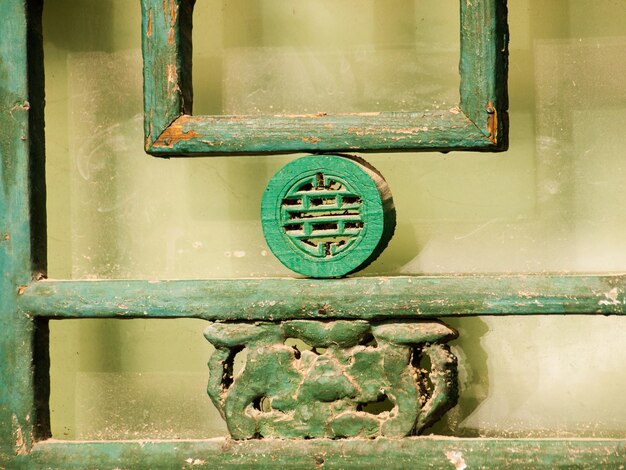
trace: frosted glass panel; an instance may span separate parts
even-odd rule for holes
[[[511,3],[511,148],[506,154],[378,154],[365,156],[387,178],[397,206],[398,227],[388,249],[364,274],[409,274],[459,272],[623,271],[626,267],[626,219],[621,201],[626,199],[623,158],[626,136],[620,129],[626,118],[626,100],[622,78],[626,72],[623,0],[603,4],[595,30],[585,20],[590,14],[585,2],[538,6],[531,2]],[[145,155],[142,147],[141,62],[138,7],[110,1],[98,4],[102,20],[112,23],[109,29],[79,22],[91,2],[50,2],[46,7],[47,113],[50,273],[51,277],[148,278],[292,276],[271,254],[263,239],[259,218],[260,197],[271,176],[291,157],[243,157],[159,160]],[[248,45],[254,42],[247,28],[227,32],[231,44]],[[213,10],[223,16],[238,2],[224,2],[230,6]],[[219,69],[199,60],[199,71]],[[198,2],[198,14],[213,2]],[[373,3],[363,14],[380,9],[380,3]],[[205,76],[196,70],[196,80]],[[448,20],[456,25],[457,15]]]
[[[626,0],[568,1],[510,0],[511,32],[511,149],[503,154],[387,154],[365,155],[385,176],[395,196],[399,225],[387,251],[363,274],[590,272],[626,272],[626,133],[622,132],[626,116]],[[292,275],[267,251],[259,220],[260,197],[269,179],[291,156],[159,160],[143,153],[140,30],[139,3],[120,0],[47,0],[44,21],[46,64],[46,143],[47,149],[49,276],[57,278],[211,278]],[[466,318],[450,321],[462,334],[453,346],[461,364],[461,402],[434,431],[458,435],[541,436],[624,436],[626,425],[623,362],[624,328],[621,318]],[[53,432],[56,438],[133,437],[209,437],[226,432],[206,394],[206,362],[212,349],[202,336],[202,321],[131,322],[83,320],[51,323]],[[196,50],[196,112],[224,113],[234,88],[255,85],[249,78],[237,84],[229,61],[210,49],[218,46],[240,58],[254,48],[281,52],[283,60],[301,60],[285,48],[315,48],[335,60],[327,48],[336,41],[350,55],[362,50],[389,61],[405,50],[407,29],[394,30],[399,14],[384,1],[370,2],[343,27],[316,37],[313,30],[290,31],[289,43],[278,43],[281,29],[257,31],[275,19],[265,13],[235,27],[243,2],[197,1],[198,11],[211,10],[226,29],[195,28],[207,50]],[[415,37],[432,27],[425,21],[442,21],[442,37],[450,38],[459,16],[440,16],[446,2],[398,2],[418,10],[434,4],[431,16],[407,15],[406,22],[416,21]],[[376,103],[378,85],[361,102],[346,83],[333,90],[345,97],[329,104],[354,106],[353,111]],[[448,73],[428,83],[434,91],[448,89]],[[417,89],[408,75],[402,76],[401,92]],[[236,67],[259,66],[240,59]],[[294,101],[303,110],[312,103]],[[423,39],[410,39],[415,50]],[[432,101],[446,99],[434,92]],[[396,96],[380,92],[386,101]],[[255,106],[262,110],[272,99]],[[430,33],[425,40],[440,41]],[[284,29],[292,23],[283,17]]]
[[[457,0],[428,1],[412,0],[207,0],[196,3],[194,18],[194,114],[240,114],[335,113],[385,111],[420,111],[455,106],[459,101],[459,5]]]
[[[205,321],[184,319],[171,321],[159,320],[129,320],[121,323],[116,320],[75,320],[50,322],[51,340],[51,406],[53,434],[56,439],[136,439],[149,436],[153,438],[194,438],[213,437],[226,434],[226,426],[206,393],[208,374],[207,362],[213,349],[202,335]]]

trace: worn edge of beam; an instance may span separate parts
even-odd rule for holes
[[[394,440],[388,439],[364,440],[260,440],[236,441],[226,438],[191,441],[117,441],[81,442],[45,441],[35,445],[31,453],[14,459],[14,468],[82,468],[87,464],[95,464],[101,469],[124,468],[183,468],[272,467],[285,466],[292,468],[420,468],[431,466],[438,468],[508,468],[521,466],[525,468],[575,466],[599,466],[616,468],[626,462],[626,439],[465,439],[442,437],[418,437]]]
[[[391,277],[358,277],[333,280],[263,278],[259,279],[143,281],[139,280],[81,281],[38,281],[22,289],[17,303],[26,315],[48,318],[199,318],[210,320],[278,321],[293,318],[357,318],[373,320],[391,318],[419,318],[474,315],[578,314],[621,315],[626,314],[626,274],[611,275],[558,275]]]
[[[493,142],[487,137],[457,107],[449,110],[429,113],[395,113],[389,112],[373,113],[296,115],[222,116],[180,116],[162,133],[149,149],[150,154],[165,156],[198,156],[232,154],[242,155],[251,154],[345,151],[397,151],[420,150],[440,151],[445,150],[497,150]]]

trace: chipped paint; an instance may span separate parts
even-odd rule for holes
[[[179,86],[178,73],[177,69],[176,64],[167,64],[167,81],[168,85],[167,90],[167,97],[171,96],[172,93],[180,90]]]
[[[151,38],[152,37],[153,19],[153,12],[151,7],[149,10],[148,17],[147,34],[147,38]]]
[[[465,470],[467,467],[462,452],[458,451],[449,451],[445,453],[445,455],[449,462],[453,464],[456,470]]]
[[[24,437],[23,431],[18,419],[16,415],[13,415],[13,427],[15,446],[15,451],[16,455],[26,455],[28,452],[27,446]]]
[[[603,293],[605,299],[599,301],[598,304],[601,305],[619,305],[622,303],[621,302],[618,298],[619,292],[618,288],[614,287],[610,291]]]
[[[169,17],[170,15],[170,26],[168,36],[168,45],[175,45],[176,34],[176,30],[178,14],[178,2],[175,0],[170,0]],[[164,0],[164,8],[167,8]]]
[[[27,101],[22,101],[24,102],[16,103],[12,108],[11,106],[10,113],[12,116],[15,111],[26,111],[30,110],[30,103]]]
[[[196,130],[185,130],[189,120],[186,116],[182,116],[169,126],[158,138],[153,145],[156,147],[164,147],[171,148],[180,142],[198,138],[202,136]]]
[[[487,123],[487,128],[489,135],[490,140],[495,144],[497,144],[498,120],[497,110],[496,109],[491,101],[489,101],[486,110],[488,114]]]

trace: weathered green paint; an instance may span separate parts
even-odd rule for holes
[[[450,110],[428,113],[393,113],[389,112],[336,115],[284,116],[191,116],[183,115],[175,120],[151,146],[148,153],[163,157],[232,154],[248,154],[252,155],[306,152],[333,152],[352,151],[367,152],[454,149],[493,150],[493,143],[457,107]]]
[[[31,205],[30,197],[42,189],[42,110],[43,82],[32,83],[27,80],[28,74],[40,65],[41,51],[36,42],[41,30],[37,19],[41,10],[41,1],[6,0],[2,5],[0,20],[0,331],[0,432],[0,466],[13,457],[28,451],[35,438],[48,436],[47,421],[47,371],[33,367],[32,357],[48,348],[39,341],[45,339],[46,321],[41,322],[36,326],[34,321],[18,310],[16,302],[19,290],[33,279],[33,270],[43,267],[41,251],[31,248],[31,242],[39,239],[31,236],[31,223],[36,229],[41,221],[41,203]],[[32,387],[36,373],[42,384],[41,393],[36,395]],[[46,367],[47,350],[41,356],[42,361],[38,365]],[[30,32],[26,23],[30,17]]]
[[[381,174],[359,157],[324,155],[304,157],[288,163],[271,179],[264,193],[261,206],[261,219],[265,239],[273,254],[288,268],[300,274],[316,278],[330,278],[341,277],[364,268],[377,258],[386,247],[395,230],[395,209],[390,191]]]
[[[0,242],[0,448],[0,468],[211,468],[222,467],[355,468],[462,467],[555,467],[620,468],[626,460],[626,440],[511,440],[428,438],[357,440],[318,439],[305,441],[265,440],[239,441],[216,439],[207,441],[63,442],[33,442],[48,435],[46,410],[47,372],[46,318],[97,317],[199,317],[217,320],[316,318],[379,318],[488,314],[625,314],[625,276],[512,276],[361,278],[327,281],[276,279],[219,281],[177,281],[152,283],[148,281],[32,281],[45,273],[43,155],[43,83],[41,61],[40,0],[4,0],[0,17]],[[167,97],[169,89],[171,101],[162,115],[183,125],[193,119],[180,114],[190,112],[189,64],[182,60],[176,70],[177,81],[159,92]],[[289,331],[326,345],[329,337],[346,346],[353,342],[350,332],[358,327],[319,330],[319,324],[289,323]],[[458,136],[446,141],[441,131],[427,142],[435,150],[440,143],[472,144],[473,139]],[[482,132],[465,115],[455,113],[462,128],[478,135]],[[183,58],[190,57],[190,40],[174,36]],[[389,334],[400,339],[400,331],[389,332],[377,325],[380,338]],[[175,16],[190,23],[190,4],[188,8]],[[362,120],[360,130],[368,132],[367,116],[345,118]],[[271,151],[269,142],[260,138],[259,147]],[[218,120],[229,129],[228,118]],[[169,0],[171,14],[177,4]],[[500,31],[496,40],[506,43]],[[225,342],[241,340],[234,335]],[[283,133],[291,118],[285,118]],[[231,140],[232,150],[240,144]],[[390,116],[401,122],[404,116]]]
[[[203,441],[71,442],[45,442],[36,445],[31,454],[16,459],[12,468],[30,470],[56,468],[73,469],[96,468],[101,470],[126,469],[212,469],[220,468],[357,469],[399,469],[416,468],[461,469],[464,462],[468,469],[537,468],[620,468],[626,460],[626,440],[539,440],[471,439],[416,437],[401,439],[352,440],[335,441],[326,439],[300,441],[271,440],[236,441],[222,438]]]
[[[192,14],[195,0],[146,0],[141,2],[143,23],[142,46],[144,61],[144,101],[146,150],[150,147],[155,139],[180,115],[191,113],[192,107],[191,66],[192,49],[191,36]],[[159,77],[153,81],[151,77]]]
[[[461,56],[460,60],[461,80],[460,90],[461,102],[460,107],[465,115],[484,133],[502,149],[506,149],[508,145],[508,95],[507,91],[508,43],[507,2],[498,0],[480,1],[471,1],[461,0]]]
[[[356,320],[327,322],[298,320],[281,323],[212,323],[205,331],[205,337],[217,348],[209,363],[210,375],[208,394],[226,421],[230,434],[237,439],[260,437],[296,438],[401,437],[422,432],[456,404],[458,396],[456,358],[444,343],[457,337],[456,332],[440,322],[390,322],[379,324]],[[233,372],[236,353],[246,352],[245,364],[237,374]],[[431,364],[430,371],[419,367],[422,357],[427,357]],[[286,344],[287,340],[301,340],[301,347]],[[377,408],[381,402],[388,402],[388,409]]]
[[[626,311],[626,275],[589,276],[581,275],[520,275],[510,276],[482,275],[478,276],[404,277],[358,277],[333,280],[295,279],[269,279],[150,281],[41,281],[30,285],[20,296],[19,305],[26,314],[50,318],[169,318],[186,317],[213,320],[279,320],[301,318],[336,318],[371,319],[436,317],[470,315],[583,314],[624,315]]]
[[[313,152],[427,150],[464,150],[499,151],[507,148],[507,56],[508,34],[506,23],[506,0],[460,1],[461,27],[461,59],[460,63],[461,99],[459,106],[446,111],[394,113],[390,112],[329,115],[322,113],[313,115],[211,116],[191,116],[191,24],[193,0],[142,0],[146,150],[153,155],[166,157],[208,155]]]

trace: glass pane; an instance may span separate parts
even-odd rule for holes
[[[207,362],[214,348],[201,335],[206,322],[199,320],[184,319],[180,320],[80,320],[54,321],[50,323],[51,355],[51,412],[53,437],[60,439],[136,439],[145,437],[158,438],[207,438],[223,435],[227,432],[225,424],[206,393],[208,374]]]
[[[511,150],[504,154],[381,154],[364,156],[388,179],[398,209],[397,233],[383,256],[362,274],[591,272],[626,271],[625,175],[626,69],[626,0],[541,2],[534,0],[509,1],[511,25]],[[143,154],[140,25],[139,3],[120,0],[46,1],[45,22],[49,275],[55,278],[210,278],[292,275],[267,251],[259,221],[260,199],[267,181],[291,156],[159,160]],[[614,318],[459,318],[452,324],[462,332],[454,347],[462,362],[462,402],[436,430],[461,435],[623,435],[626,430],[626,409],[619,398],[624,387],[622,319]],[[122,436],[145,431],[148,436],[191,436],[196,426],[203,438],[225,432],[206,395],[206,362],[211,348],[201,336],[203,323],[171,322],[154,333],[143,323],[109,322],[116,327],[65,321],[52,323],[53,392],[52,401],[55,437]],[[123,413],[135,413],[120,396],[131,396],[150,415],[130,424]],[[154,338],[143,357],[130,338]],[[173,406],[181,392],[190,406],[182,410]],[[221,100],[206,103],[206,112],[214,112]],[[172,428],[175,412],[184,417]],[[164,421],[154,416],[162,405]],[[157,385],[168,394],[152,394]],[[97,389],[109,390],[106,401]],[[185,392],[176,389],[177,383],[185,384]]]
[[[393,192],[398,214],[398,227],[388,249],[364,274],[407,274],[462,272],[623,271],[626,267],[626,220],[621,202],[625,197],[623,151],[626,138],[620,127],[626,116],[626,96],[621,81],[625,71],[622,1],[603,3],[602,13],[615,12],[598,18],[595,30],[586,21],[585,2],[552,7],[526,2],[511,4],[511,150],[505,154],[378,154],[365,157],[385,175]],[[145,156],[142,147],[141,61],[138,6],[108,2],[70,2],[58,0],[46,5],[47,126],[50,270],[51,277],[162,278],[292,276],[267,250],[259,220],[260,197],[269,179],[290,157],[246,157],[160,160]],[[86,16],[99,18],[93,24],[79,20]],[[100,13],[94,16],[86,12],[93,7]]]
[[[412,0],[229,0],[207,0],[196,3],[194,18],[194,114],[231,114],[338,113],[384,111],[420,111],[456,106],[459,101],[459,5],[457,0],[428,1]]]
[[[469,437],[486,436],[515,437],[624,437],[626,430],[626,407],[621,399],[626,380],[623,370],[623,345],[626,341],[623,318],[613,317],[552,317],[510,317],[449,319],[445,321],[458,330],[461,337],[451,345],[459,360],[460,402],[429,433]],[[226,425],[207,396],[208,359],[214,348],[201,336],[206,323],[200,320],[68,320],[51,322],[51,399],[53,436],[58,439],[210,438],[227,434]]]

